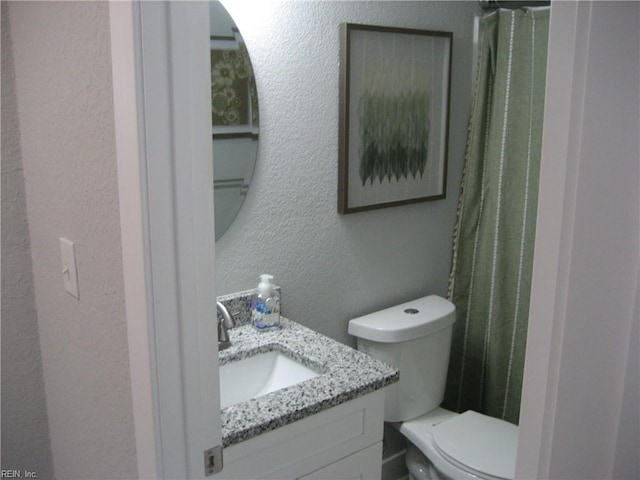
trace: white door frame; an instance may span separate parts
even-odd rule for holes
[[[208,60],[197,63],[193,56],[208,55],[197,41],[209,16],[201,11],[206,2],[181,2],[169,3],[118,1],[110,2],[114,96],[127,319],[139,476],[143,478],[202,478],[203,450],[220,443],[215,316],[213,205],[211,163],[196,160],[211,157],[209,130],[208,70]],[[579,188],[585,81],[583,73],[590,44],[592,2],[557,2],[552,9],[538,228],[547,234],[537,238],[517,471],[517,478],[547,478],[560,456],[573,453],[563,441],[573,432],[559,430],[560,406],[562,368],[571,364],[566,342],[576,331],[567,319],[575,313],[570,292],[581,290],[580,279],[572,276],[572,255],[576,253],[577,227],[589,218],[577,218],[576,192]],[[619,393],[608,405],[611,411],[619,411]],[[612,341],[620,343],[625,328],[620,328]],[[600,432],[591,432],[600,445]],[[549,158],[556,162],[549,171]],[[611,363],[611,372],[620,365]]]
[[[614,478],[618,461],[637,460],[638,441],[619,442],[626,418],[637,418],[638,405],[623,406],[623,393],[634,371],[637,376],[638,366],[633,364],[632,349],[639,339],[631,339],[632,325],[637,322],[640,222],[638,217],[640,172],[639,132],[640,92],[638,47],[640,26],[640,10],[637,2],[579,2],[553,2],[551,15],[540,184],[530,314],[525,365],[516,478]]]
[[[126,305],[137,457],[140,478],[204,478],[204,451],[221,444],[214,268],[214,227],[212,153],[210,130],[209,15],[207,2],[153,2],[111,1],[110,10],[116,139]]]

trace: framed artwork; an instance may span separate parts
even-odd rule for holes
[[[338,211],[343,214],[445,198],[446,182],[451,66],[452,32],[444,32],[352,24],[341,25]]]

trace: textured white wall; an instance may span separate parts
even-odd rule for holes
[[[256,75],[260,105],[261,129],[258,162],[246,201],[232,226],[216,243],[217,294],[223,294],[255,287],[260,273],[272,273],[283,292],[283,314],[340,341],[353,343],[347,334],[347,321],[355,316],[431,293],[445,295],[450,267],[452,237],[466,137],[471,94],[473,16],[478,10],[477,2],[375,1],[277,1],[254,2],[227,0],[224,3],[246,40]],[[337,213],[339,26],[344,22],[438,30],[454,31],[447,195],[445,200],[342,216]]]
[[[9,2],[9,16],[14,52],[16,88],[36,301],[54,471],[58,479],[85,478],[135,478],[137,473],[127,346],[116,171],[108,6],[106,2]],[[75,242],[79,281],[80,301],[69,295],[63,289],[58,236],[64,236]]]
[[[36,472],[40,478],[53,478],[53,471],[40,349],[31,260],[18,116],[15,93],[14,71],[7,3],[3,2],[1,6],[2,30],[2,133],[1,148],[2,170],[1,256],[2,270],[2,346],[1,371],[2,387],[2,456],[1,463],[3,469]]]

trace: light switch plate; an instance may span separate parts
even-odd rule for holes
[[[74,243],[67,239],[61,237],[59,238],[62,264],[62,272],[65,290],[70,294],[79,300],[78,281]]]

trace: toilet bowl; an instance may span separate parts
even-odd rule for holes
[[[409,444],[406,457],[406,464],[412,479],[468,479],[511,480],[514,476],[518,427],[507,422],[472,411],[459,414],[441,408],[446,380],[453,324],[455,320],[455,306],[445,299],[432,295],[354,319],[349,322],[349,333],[357,338],[358,349],[398,368],[400,372],[400,381],[385,389],[385,421],[389,422],[405,436]]]

